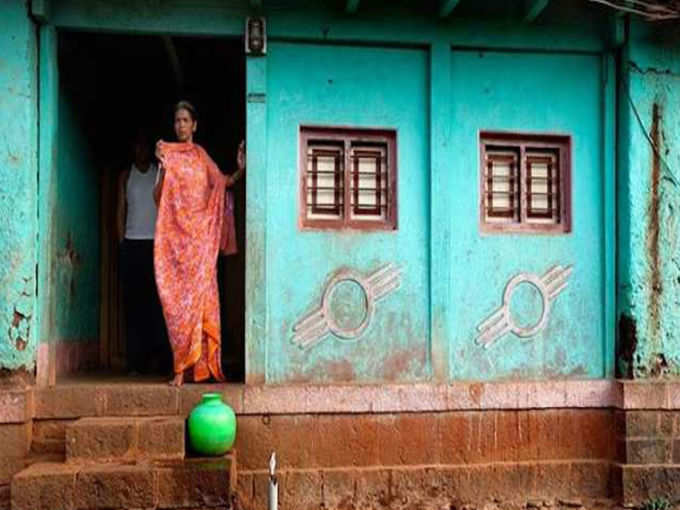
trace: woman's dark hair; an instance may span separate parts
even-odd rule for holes
[[[174,110],[174,114],[183,109],[187,111],[190,115],[193,121],[197,121],[197,113],[195,108],[190,102],[185,100],[181,100],[175,105]]]

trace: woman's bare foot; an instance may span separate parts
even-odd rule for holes
[[[184,381],[184,376],[183,371],[182,373],[176,374],[174,378],[170,381],[169,380],[169,385],[178,387],[182,386],[182,385]]]

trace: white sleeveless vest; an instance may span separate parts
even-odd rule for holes
[[[154,235],[157,212],[156,204],[153,199],[153,190],[156,180],[158,172],[158,168],[155,164],[151,164],[145,173],[140,172],[134,164],[132,164],[126,186],[127,211],[125,237],[134,240],[154,239]]]

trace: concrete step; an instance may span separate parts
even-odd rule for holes
[[[233,451],[228,456],[213,458],[194,458],[170,461],[146,461],[134,464],[97,464],[51,463],[35,464],[15,475],[11,485],[11,510],[87,510],[131,508],[179,509],[212,508],[229,508],[236,485],[236,457]]]
[[[145,460],[180,460],[184,458],[185,448],[185,437],[184,418],[164,416],[162,417],[148,417],[82,418],[66,426],[65,439],[66,462],[70,464],[105,463],[110,462],[115,463]]]

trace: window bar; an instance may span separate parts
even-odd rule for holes
[[[354,202],[352,210],[354,214],[360,214],[359,209],[360,209],[358,189],[359,187],[359,177],[358,173],[359,169],[359,157],[352,153],[353,186],[354,185],[352,198]]]
[[[311,192],[311,209],[312,213],[334,214],[336,215],[340,214],[341,194],[341,176],[342,170],[339,164],[340,162],[339,151],[328,151],[320,150],[316,151],[312,148],[312,154],[308,155],[313,167],[309,173],[312,182],[311,186],[307,187],[307,180],[305,177],[305,192]],[[332,156],[334,163],[334,171],[320,171],[318,167],[318,156]],[[332,204],[320,204],[318,197],[319,191],[334,191],[334,199]],[[321,175],[335,175],[334,183],[335,187],[327,186],[320,186],[317,178]]]
[[[547,214],[554,219],[553,206],[553,170],[552,157],[548,162],[546,167],[547,175],[547,209],[550,211]],[[559,223],[559,219],[555,218],[557,223]]]
[[[312,212],[317,212],[317,194],[318,186],[317,188],[318,166],[318,160],[316,155],[313,150],[312,155]]]
[[[492,217],[503,217],[510,218],[515,222],[517,219],[515,213],[519,201],[517,188],[515,184],[517,180],[516,175],[517,161],[513,158],[509,158],[509,176],[501,176],[495,175],[493,166],[496,159],[492,157],[486,156],[487,162],[486,178],[485,203],[485,208],[487,216]],[[506,196],[510,207],[500,207],[494,206],[494,196]],[[502,181],[509,182],[508,191],[498,191],[494,190],[494,182]]]
[[[334,164],[335,180],[334,178],[335,186],[334,198],[335,208],[335,215],[340,213],[340,201],[341,196],[340,193],[341,177],[338,172],[338,171],[342,169],[340,159],[338,154],[336,154],[334,160]]]
[[[562,217],[560,209],[561,204],[560,199],[561,195],[560,178],[560,172],[559,159],[553,159],[553,160],[550,166],[550,173],[551,179],[549,185],[549,190],[552,195],[549,202],[550,206],[555,209],[555,223],[560,224],[562,221]],[[553,184],[555,189],[553,191]]]
[[[515,212],[517,206],[515,202],[519,202],[519,197],[516,196],[517,191],[516,186],[514,183],[516,181],[512,181],[513,183],[510,194],[509,201],[511,212],[512,221],[516,221]],[[510,173],[515,176],[519,175],[518,174],[518,169],[517,167],[519,162],[515,160],[510,163]]]
[[[382,187],[381,180],[382,158],[379,154],[376,158],[376,172],[375,181],[376,179],[375,187],[376,185],[375,198],[376,203],[375,206],[375,214],[380,216],[381,212],[381,195]]]
[[[529,217],[536,218],[552,219],[555,223],[560,223],[561,215],[559,209],[559,176],[555,183],[555,159],[548,157],[545,158],[539,158],[545,160],[546,168],[546,177],[534,176],[532,172],[532,163],[535,159],[527,158],[527,194],[526,199],[528,203],[528,213]],[[537,196],[546,196],[547,207],[543,208],[533,208],[533,197]],[[546,192],[536,192],[532,190],[533,184],[537,181],[546,183]],[[557,186],[557,190],[553,190],[553,186]],[[556,209],[554,202],[558,204]]]
[[[351,176],[348,169],[352,168],[350,159],[351,157],[351,146],[350,137],[344,139],[344,165],[343,169],[344,173],[343,178],[344,185],[343,194],[343,218],[345,222],[349,221],[351,217],[351,209],[350,211],[351,203],[351,182],[350,180]]]
[[[525,170],[527,163],[526,149],[524,143],[519,146],[520,154],[519,162],[520,166],[517,173],[520,178],[519,183],[520,187],[519,192],[519,197],[520,201],[519,206],[520,217],[519,218],[520,224],[526,223],[528,215],[527,207],[526,192],[527,185],[524,179],[521,178],[521,173]]]
[[[487,203],[487,216],[494,216],[495,212],[493,205],[493,193],[489,197],[488,193],[493,191],[493,161],[487,155],[487,185],[486,187],[487,191],[487,195],[486,199]]]
[[[381,163],[384,157],[374,151],[361,151],[356,149],[352,156],[353,169],[352,174],[354,186],[352,195],[353,197],[353,213],[356,215],[380,215],[382,207],[381,204],[382,200],[383,186],[381,176],[383,173]],[[377,172],[360,172],[359,167],[360,161],[363,157],[369,157],[375,160],[376,164]],[[374,177],[376,182],[376,187],[361,187],[359,181],[360,175],[366,175]],[[360,195],[364,192],[373,192],[375,195],[375,205],[368,206],[363,204]],[[389,190],[385,190],[386,196]]]
[[[570,197],[571,191],[571,186],[565,186],[565,178],[570,185],[570,179],[566,177],[568,169],[567,164],[567,152],[562,146],[557,150],[558,158],[556,172],[557,170],[557,178],[558,190],[560,223],[566,222],[570,222],[570,217],[567,212],[566,207],[571,201]],[[571,225],[566,225],[567,229],[569,229]]]

